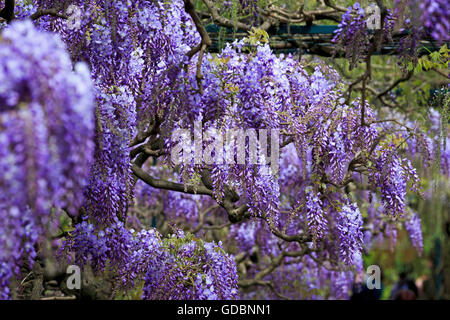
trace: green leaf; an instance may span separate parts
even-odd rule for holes
[[[435,62],[439,62],[439,61],[441,57],[441,56],[440,52],[436,51],[434,53],[433,51],[430,55],[431,60]]]

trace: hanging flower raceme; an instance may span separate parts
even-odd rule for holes
[[[306,196],[306,201],[305,205],[306,209],[308,225],[308,231],[312,233],[314,240],[320,240],[322,239],[327,228],[327,221],[324,215],[322,202],[320,199],[320,194],[314,195],[310,190]]]
[[[362,216],[357,205],[355,204],[350,204],[342,207],[342,209],[339,213],[338,222],[339,235],[340,243],[340,251],[342,259],[346,264],[351,265],[355,262],[353,260],[356,255],[360,255],[362,248],[363,239],[362,228],[363,221]]]
[[[419,6],[421,14],[421,21],[426,28],[430,31],[431,35],[435,40],[442,41],[450,41],[450,5],[449,1],[443,0],[425,0],[419,2]]]
[[[413,245],[421,255],[423,252],[423,239],[421,225],[421,220],[418,215],[417,213],[411,212],[409,217],[406,218],[404,222],[405,228],[409,234],[409,236]]]
[[[166,299],[175,300],[196,299],[201,300],[234,299],[238,298],[236,265],[233,257],[228,255],[223,249],[221,243],[205,242],[192,236],[179,231],[177,234],[163,240],[162,245],[164,250],[164,254],[158,254],[159,261],[149,266],[146,275],[143,295],[143,299]]]
[[[351,5],[342,16],[341,22],[339,23],[338,28],[335,32],[336,33],[332,41],[346,48],[345,54],[347,59],[351,60],[351,67],[355,66],[356,64],[362,56],[368,45],[369,32],[366,26],[366,15],[364,10],[357,1],[352,7]]]
[[[0,261],[5,271],[1,275],[17,273],[22,258],[27,257],[31,265],[34,255],[34,244],[45,231],[53,207],[64,209],[69,215],[76,216],[83,201],[83,189],[87,182],[93,153],[94,115],[93,92],[88,68],[83,64],[76,64],[74,72],[71,60],[62,41],[55,35],[38,31],[30,21],[15,22],[1,32],[0,39],[0,217],[2,221],[0,227]],[[7,289],[3,286],[0,291]]]

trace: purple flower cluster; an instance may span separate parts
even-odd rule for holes
[[[412,243],[414,247],[418,250],[419,254],[422,254],[423,250],[423,239],[421,227],[421,221],[417,213],[412,212],[410,216],[405,219],[404,224],[406,229],[409,234]]]
[[[234,299],[238,298],[237,282],[237,272],[235,263],[232,257],[225,253],[220,242],[217,246],[215,243],[206,243],[199,239],[186,235],[182,231],[177,234],[163,241],[163,246],[167,251],[167,255],[163,260],[158,263],[157,268],[148,268],[145,281],[143,299],[175,299],[179,300],[192,299],[210,300],[225,299]]]
[[[257,223],[254,221],[251,221],[243,223],[236,225],[236,224],[231,226],[230,231],[228,237],[235,239],[237,245],[242,252],[251,252],[256,242]]]
[[[87,197],[86,209],[91,216],[96,218],[98,221],[106,224],[112,222],[117,217],[124,219],[132,193],[131,186],[131,175],[129,151],[128,145],[133,133],[135,114],[135,104],[132,96],[123,86],[107,92],[98,92],[97,101],[100,109],[97,113],[97,123],[102,122],[101,127],[97,127],[96,133],[96,143],[95,162],[92,168],[91,180],[86,191],[86,199]]]
[[[315,300],[330,299],[347,299],[350,297],[352,284],[354,283],[354,272],[350,270],[339,271],[331,270],[327,265],[319,263],[309,256],[305,256],[298,262],[293,259],[287,259],[286,263],[270,274],[265,280],[272,282],[278,295],[272,290],[264,287],[259,288],[256,292],[244,293],[240,297],[247,299],[280,299],[280,293],[284,297],[295,299],[311,299]]]
[[[388,150],[395,148],[391,143],[389,148],[382,152],[375,165],[377,171],[374,173],[375,179],[375,184],[380,188],[381,196],[381,201],[383,204],[387,213],[396,217],[403,215],[405,208],[406,187],[407,185],[408,177],[402,165],[402,160]]]
[[[342,209],[339,213],[338,222],[338,226],[340,242],[340,251],[342,259],[346,264],[350,265],[354,264],[354,260],[355,254],[360,254],[362,248],[363,238],[362,229],[363,221],[362,216],[356,204],[350,204],[342,207]]]
[[[323,237],[327,228],[327,221],[324,215],[322,202],[320,199],[320,193],[314,195],[310,190],[306,197],[306,203],[305,205],[306,209],[306,213],[308,224],[308,230],[313,236],[315,240],[321,240]]]
[[[6,292],[6,275],[17,275],[23,259],[28,259],[31,267],[35,255],[34,246],[41,236],[45,235],[51,212],[54,207],[64,209],[70,215],[76,215],[83,202],[83,189],[87,183],[94,146],[93,142],[94,128],[94,104],[89,71],[84,64],[77,64],[74,71],[70,58],[62,41],[55,35],[38,31],[30,21],[14,22],[2,31],[0,41],[0,216],[2,222],[0,226],[0,262],[2,266],[2,286],[0,292]]]
[[[372,18],[366,14],[366,12],[359,2],[355,2],[353,6],[349,6],[346,12],[342,15],[340,23],[338,25],[338,29],[334,31],[335,34],[332,40],[340,49],[345,51],[345,57],[350,61],[350,69],[356,66],[359,61],[364,57],[371,45],[371,39],[374,35],[369,31],[368,20]],[[388,11],[381,25],[382,29],[381,40],[378,44],[378,51],[382,41],[391,40],[394,27],[395,18],[391,10],[387,9]]]
[[[396,23],[404,23],[400,27],[401,36],[399,42],[400,45],[398,51],[401,60],[406,67],[411,61],[414,66],[417,64],[420,41],[424,38],[432,38],[436,41],[441,42],[449,41],[450,37],[450,6],[447,0],[427,0],[423,1],[411,0],[395,0],[395,15],[397,19]],[[399,17],[405,17],[400,20]]]
[[[353,285],[354,274],[350,271],[344,271],[340,272],[331,272],[331,287],[330,289],[331,293],[331,297],[337,299],[349,299],[352,283]]]
[[[338,29],[335,31],[335,35],[332,41],[343,48],[345,48],[345,56],[351,63],[351,67],[355,66],[359,61],[366,50],[368,45],[369,33],[366,24],[366,15],[364,10],[358,2],[355,2],[353,6],[348,7],[347,11],[342,16],[341,21],[338,25]]]
[[[225,253],[221,244],[205,242],[189,234],[184,234],[181,230],[168,238],[164,238],[154,229],[137,232],[126,229],[122,223],[117,221],[109,227],[103,229],[84,221],[76,226],[65,241],[61,250],[69,260],[73,259],[83,266],[89,264],[97,272],[104,271],[106,267],[115,272],[120,280],[118,284],[126,290],[132,287],[139,281],[144,281],[142,299],[234,299],[238,298],[236,265],[233,257]]]
[[[446,129],[445,117],[436,110],[431,108],[429,117],[431,124],[431,129],[429,133],[430,135],[435,137],[432,142],[428,142],[432,139],[426,139],[426,145],[428,151],[427,156],[431,151],[428,149],[431,144],[433,148],[431,148],[438,159],[437,159],[440,163],[442,174],[450,178],[450,131]]]
[[[69,262],[75,261],[79,264],[83,266],[89,263],[95,272],[99,272],[104,271],[108,262],[114,267],[120,267],[125,261],[129,260],[130,251],[132,239],[132,234],[124,227],[123,223],[116,221],[112,224],[104,229],[100,229],[87,221],[83,221],[75,226],[69,237],[64,242],[60,252],[66,254]],[[74,252],[74,257],[70,254]]]
[[[435,40],[442,41],[450,41],[450,5],[449,1],[443,0],[425,0],[419,2],[419,6],[421,14],[421,19],[423,24],[426,28],[430,30],[432,36]]]

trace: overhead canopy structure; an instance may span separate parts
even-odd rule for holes
[[[302,25],[292,25],[282,24],[277,27],[272,27],[267,31],[270,37],[270,45],[272,49],[280,53],[297,52],[301,54],[313,54],[323,56],[341,56],[340,52],[336,50],[336,46],[332,41],[335,32],[339,27],[336,25],[312,25],[308,26]],[[210,36],[212,44],[208,51],[214,52],[218,52],[224,43],[233,41],[248,36],[247,31],[221,27],[214,24],[206,25],[206,29]],[[374,53],[378,55],[394,55],[398,53],[399,43],[399,37],[406,35],[403,33],[393,37],[392,42],[382,45],[381,49]],[[431,38],[425,38],[420,41],[420,50],[419,55],[427,54],[440,48],[443,43],[438,43]]]

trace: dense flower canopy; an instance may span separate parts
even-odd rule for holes
[[[77,64],[74,72],[63,42],[54,35],[37,31],[30,21],[15,23],[1,33],[0,57],[0,165],[2,176],[0,187],[0,217],[2,221],[0,228],[1,297],[5,297],[9,277],[13,274],[18,274],[21,260],[27,258],[31,265],[36,254],[35,243],[50,221],[52,207],[64,208],[70,214],[77,214],[83,200],[82,192],[89,176],[89,169],[93,154],[94,116],[93,92],[88,68],[83,64]]]

